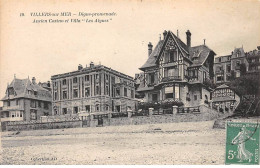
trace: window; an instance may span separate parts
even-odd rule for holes
[[[7,101],[7,106],[10,106],[10,101]]]
[[[85,75],[85,81],[89,81],[89,75]]]
[[[67,99],[67,91],[63,91],[63,99]]]
[[[65,85],[66,85],[66,79],[63,79],[62,84]]]
[[[197,98],[197,95],[194,95],[194,99],[196,102]]]
[[[31,100],[30,103],[30,107],[32,108],[36,108],[36,101],[35,100]]]
[[[231,71],[231,65],[227,65],[227,72],[230,73]]]
[[[224,77],[222,76],[217,76],[217,81],[223,81],[224,79]]]
[[[100,109],[99,104],[96,104],[95,109],[98,113]]]
[[[238,51],[236,55],[236,57],[239,57],[240,56],[240,52]]]
[[[178,76],[178,71],[174,68],[169,68],[168,71],[167,76],[169,77]]]
[[[158,94],[152,94],[152,101],[158,101]]]
[[[78,98],[78,89],[73,89],[73,96],[74,98]]]
[[[106,104],[105,106],[105,110],[108,111],[109,111],[109,105]]]
[[[85,108],[86,112],[90,112],[90,105],[86,105]]]
[[[44,109],[48,110],[49,109],[48,102],[44,102]]]
[[[120,96],[120,88],[116,88],[116,96]]]
[[[221,62],[221,56],[219,59],[219,62]]]
[[[176,62],[177,60],[177,52],[175,51],[171,51],[169,57],[169,62]]]
[[[67,108],[62,108],[62,111],[63,115],[67,114]]]
[[[85,90],[85,97],[89,97],[90,95],[90,87],[86,87]]]
[[[95,79],[99,79],[99,74],[96,74],[95,77]]]
[[[41,108],[42,107],[41,102],[42,101],[38,101],[38,107]]]
[[[18,107],[19,103],[19,100],[17,98],[16,100],[16,104]]]
[[[36,120],[37,118],[37,111],[32,109],[30,111],[30,116],[31,120]]]
[[[116,108],[116,112],[120,112],[121,107],[119,106],[121,105],[117,105]]]
[[[11,112],[11,117],[14,118],[15,116],[15,112]]]
[[[96,91],[96,95],[99,95],[100,94],[100,90],[99,86],[96,86],[96,90],[94,91]]]
[[[78,107],[76,105],[73,109],[73,111],[75,114],[78,113]]]
[[[237,61],[236,64],[236,66],[240,66],[240,61]]]
[[[37,96],[37,91],[33,91],[34,95]]]
[[[109,95],[109,88],[106,84],[105,90],[106,88],[105,93],[107,95]]]
[[[150,84],[153,84],[155,81],[155,75],[153,73],[149,74],[150,76]]]
[[[73,79],[73,83],[77,83],[77,77],[74,77]]]
[[[14,88],[8,88],[8,95],[14,95]]]
[[[57,86],[57,82],[54,82],[54,86]]]
[[[127,88],[124,88],[124,96],[127,97]]]
[[[24,112],[20,111],[20,117],[23,117],[23,113]]]
[[[134,90],[131,90],[131,98],[134,98]]]
[[[166,99],[171,98],[173,98],[173,87],[165,87],[165,97]]]
[[[230,56],[229,57],[228,55],[227,60],[230,60]]]
[[[54,94],[54,100],[57,100],[57,95],[58,97],[57,92],[58,91],[55,91]]]

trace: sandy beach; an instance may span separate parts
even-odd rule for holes
[[[213,121],[203,122],[172,123],[166,124],[140,125],[109,127],[83,128],[48,130],[24,131],[17,134],[17,132],[6,132],[2,133],[1,164],[91,164],[165,164],[169,165],[178,164],[224,164],[225,144],[225,129],[212,129]]]

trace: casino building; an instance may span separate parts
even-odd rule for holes
[[[52,83],[53,111],[53,115],[57,115],[76,114],[80,112],[98,113],[117,112],[125,112],[128,110],[135,110],[135,103],[134,94],[135,96],[134,79],[129,76],[107,67],[103,65],[95,65],[92,61],[89,66],[84,68],[83,68],[82,64],[78,66],[78,70],[66,73],[54,75],[51,78]]]

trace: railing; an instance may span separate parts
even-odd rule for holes
[[[140,111],[132,112],[132,116],[148,116],[149,115],[149,111],[147,110],[144,110]]]
[[[177,113],[181,114],[188,113],[200,113],[200,111],[199,106],[197,107],[181,107],[177,108]]]
[[[162,78],[162,82],[165,82],[177,80],[181,80],[181,77],[179,76],[168,76],[170,77],[166,77]]]
[[[111,118],[115,118],[124,117],[128,117],[128,112],[119,112],[117,113],[111,113]]]
[[[21,105],[18,105],[14,106],[3,106],[3,110],[23,110],[23,107]]]
[[[160,109],[156,110],[153,111],[153,115],[160,115],[169,114],[173,114],[172,108],[168,108],[166,109],[158,110]]]
[[[1,118],[1,122],[10,121],[23,121],[23,117],[3,117],[5,118]]]

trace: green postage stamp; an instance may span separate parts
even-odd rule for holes
[[[225,163],[228,164],[243,164],[254,165],[259,164],[259,124],[257,123],[245,123],[233,122],[229,122],[227,123],[226,132],[226,150]]]

